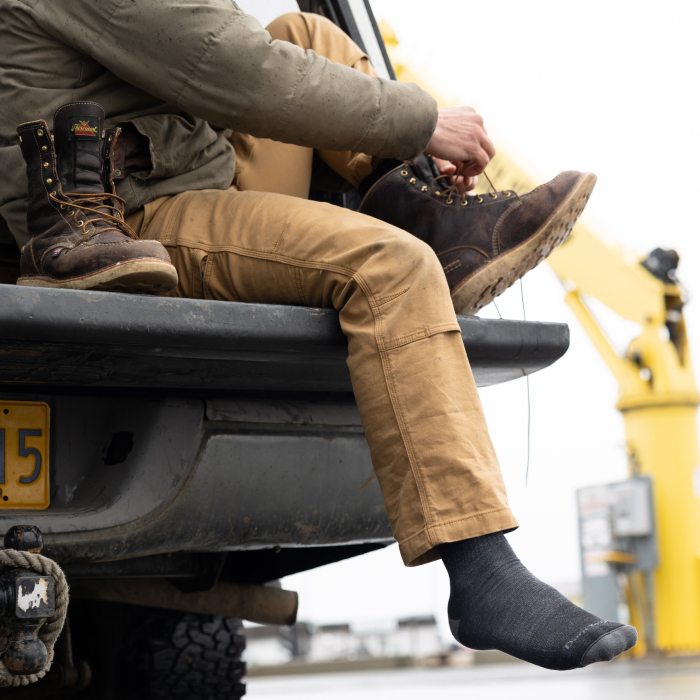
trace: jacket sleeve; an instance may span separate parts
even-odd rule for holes
[[[42,3],[43,11],[58,38],[86,54],[125,81],[180,109],[217,125],[258,136],[318,148],[364,152],[381,157],[412,158],[424,148],[435,128],[436,102],[417,86],[369,77],[284,41],[274,41],[257,21],[228,0],[73,0],[69,3]]]

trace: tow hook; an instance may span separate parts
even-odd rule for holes
[[[42,575],[30,569],[17,567],[4,571],[0,569],[0,625],[5,628],[7,643],[4,649],[0,649],[0,659],[10,673],[18,675],[37,674],[49,664],[49,653],[45,644],[39,637],[39,632],[49,617],[54,617],[56,610],[55,579],[49,575]],[[4,549],[39,554],[43,546],[43,538],[39,529],[33,526],[14,526],[4,536]],[[4,562],[0,552],[0,565]]]

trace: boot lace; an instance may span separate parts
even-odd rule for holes
[[[454,175],[436,175],[431,181],[429,185],[423,184],[420,189],[424,192],[431,191],[433,195],[440,198],[446,197],[445,203],[449,205],[454,203],[455,199],[459,199],[459,204],[464,207],[468,206],[470,198],[476,201],[477,204],[481,204],[486,200],[483,194],[471,195],[461,192],[459,188],[454,184]],[[491,199],[497,199],[499,194],[506,199],[514,195],[520,201],[520,197],[517,192],[510,190],[506,190],[502,192],[498,192],[486,171],[481,171],[490,186],[491,192],[483,193]],[[410,174],[408,169],[412,162],[407,161],[401,171],[401,175],[405,177]],[[414,175],[409,180],[409,184],[417,184],[418,180]]]
[[[505,198],[513,196],[520,198],[516,192],[509,190],[498,192],[485,170],[482,172],[492,191],[482,194],[470,195],[465,192],[461,192],[458,187],[454,183],[454,176],[450,175],[439,175],[432,180],[430,187],[435,195],[439,197],[446,197],[445,204],[453,204],[455,199],[459,199],[459,204],[464,207],[468,206],[470,196],[478,204],[484,203],[486,195],[491,199],[497,199],[500,195]],[[447,184],[440,189],[439,181],[442,181]]]
[[[124,220],[123,214],[126,204],[125,200],[117,195],[106,192],[98,193],[65,192],[62,199],[54,193],[50,193],[49,198],[55,203],[59,205],[62,210],[69,209],[68,216],[75,218],[77,226],[84,229],[84,237],[89,238],[100,232],[95,229],[94,224],[107,220],[113,223],[121,231],[131,238],[137,239],[136,233]]]

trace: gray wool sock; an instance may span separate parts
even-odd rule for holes
[[[608,661],[635,645],[637,637],[634,627],[601,619],[576,606],[554,589],[533,576],[518,559],[502,533],[497,533],[437,546],[450,578],[451,590],[448,608],[451,629],[458,642],[472,649],[498,649],[518,658],[549,669],[566,670],[585,666],[598,661]]]

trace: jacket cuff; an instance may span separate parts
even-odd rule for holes
[[[437,103],[431,96],[416,85],[383,80],[381,93],[376,117],[370,124],[355,150],[383,158],[394,158],[402,160],[411,160],[424,151],[435,129],[437,121]]]

